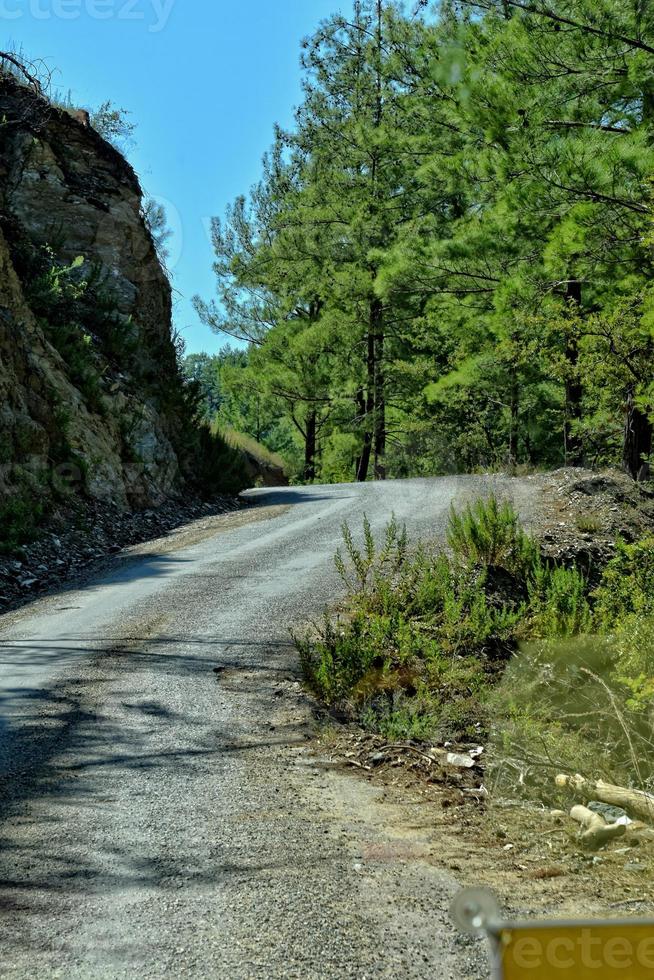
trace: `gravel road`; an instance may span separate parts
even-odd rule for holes
[[[446,912],[457,885],[415,834],[408,845],[385,832],[380,792],[332,767],[311,750],[312,714],[298,681],[289,627],[307,620],[340,594],[332,559],[343,519],[359,529],[364,512],[380,530],[393,512],[407,523],[410,536],[442,534],[449,506],[493,489],[510,494],[524,507],[532,491],[527,482],[471,477],[249,492],[247,510],[196,522],[176,534],[122,554],[93,579],[0,619],[0,836],[0,975],[4,978],[378,978],[473,978],[487,975],[479,948],[455,935]]]

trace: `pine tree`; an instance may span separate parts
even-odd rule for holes
[[[358,0],[352,16],[327,19],[304,46],[305,95],[290,133],[278,133],[259,185],[213,225],[219,301],[197,306],[206,323],[250,345],[247,381],[295,430],[303,445],[304,479],[410,475],[484,467],[618,462],[642,479],[652,449],[653,387],[651,180],[654,170],[652,58],[654,54],[654,14],[647,5],[621,0],[456,0],[441,4],[436,15],[406,16],[392,2]]]

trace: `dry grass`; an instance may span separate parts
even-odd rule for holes
[[[219,434],[230,447],[247,453],[254,457],[262,465],[275,467],[286,471],[286,462],[280,455],[273,452],[249,435],[240,432],[228,426],[220,426],[215,422],[211,429],[215,434]]]

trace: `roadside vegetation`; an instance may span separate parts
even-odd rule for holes
[[[280,417],[268,398],[261,394],[260,386],[252,381],[246,370],[250,362],[250,355],[247,349],[226,344],[218,354],[198,353],[190,354],[181,361],[183,372],[187,379],[197,385],[201,398],[202,414],[216,432],[223,433],[229,443],[246,450],[266,464],[281,467],[294,482],[301,482],[304,476],[302,452],[297,440],[292,419]]]
[[[280,455],[271,451],[264,445],[253,438],[230,427],[220,428],[215,425],[211,429],[224,440],[228,446],[247,454],[263,465],[278,469],[283,472],[285,468],[285,461]]]
[[[359,544],[347,524],[343,529],[344,545],[335,560],[348,592],[339,616],[330,616],[297,641],[307,684],[337,714],[389,739],[436,743],[474,741],[491,747],[493,781],[507,789],[542,793],[556,772],[582,772],[626,785],[651,786],[654,779],[654,744],[651,733],[654,686],[654,537],[634,544],[618,543],[616,555],[604,570],[599,585],[593,588],[577,570],[543,559],[538,541],[523,530],[511,505],[489,498],[450,515],[446,549],[426,546],[411,551],[404,532],[393,520],[380,544],[376,543],[367,522]]]

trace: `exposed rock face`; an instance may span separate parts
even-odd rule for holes
[[[88,496],[125,508],[156,505],[182,487],[183,428],[180,383],[171,333],[171,291],[142,212],[142,196],[137,177],[123,157],[80,119],[53,107],[28,88],[0,72],[0,502],[19,493],[51,493],[58,483],[79,483]],[[73,267],[59,282],[55,276],[62,267]]]

